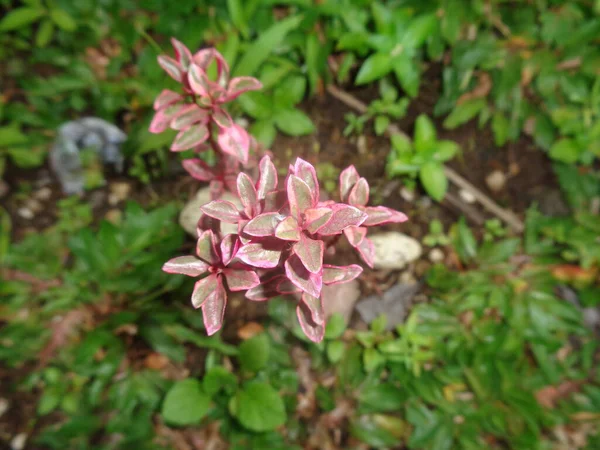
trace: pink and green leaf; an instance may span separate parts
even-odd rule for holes
[[[355,247],[361,256],[363,260],[369,267],[373,268],[375,255],[375,249],[374,245],[370,239],[365,237],[360,243],[360,244]]]
[[[187,71],[192,60],[192,55],[188,48],[182,43],[174,38],[171,38],[171,42],[175,50],[176,58],[180,64],[184,71]]]
[[[298,222],[294,217],[288,216],[282,221],[278,225],[275,230],[275,237],[282,240],[289,241],[300,241],[301,231]]]
[[[249,91],[258,90],[262,88],[262,83],[255,78],[251,77],[244,76],[242,77],[237,77],[230,80],[227,93],[224,101],[232,101],[240,95],[244,93]]]
[[[170,259],[163,265],[162,270],[165,272],[173,274],[181,274],[194,277],[200,276],[208,270],[209,265],[203,261],[193,256],[181,256]]]
[[[296,286],[301,290],[315,297],[319,297],[322,289],[322,274],[314,274],[308,271],[297,255],[293,254],[286,261],[284,265],[287,278]]]
[[[299,241],[294,245],[293,250],[300,259],[307,270],[314,274],[319,274],[322,270],[324,251],[324,242],[319,240],[314,240],[308,237],[303,233],[301,233]]]
[[[198,158],[190,158],[182,161],[182,165],[185,170],[194,178],[201,181],[211,181],[214,177],[214,173],[212,168],[206,163],[202,160]]]
[[[260,174],[258,184],[257,192],[257,196],[259,200],[265,199],[267,193],[271,192],[277,189],[278,182],[278,178],[277,171],[269,156],[265,155],[261,160],[259,164],[259,170]]]
[[[234,125],[234,122],[230,115],[224,110],[220,108],[215,108],[212,114],[212,118],[215,122],[220,128],[229,128]]]
[[[195,147],[201,144],[207,140],[209,136],[209,131],[205,124],[196,124],[187,129],[179,131],[171,147],[171,151],[184,151]]]
[[[169,90],[163,90],[156,98],[154,102],[153,107],[155,110],[159,110],[178,102],[182,99],[181,95],[173,91]]]
[[[256,189],[254,183],[250,177],[246,174],[242,172],[238,174],[237,181],[237,192],[245,211],[248,216],[252,216],[258,201]]]
[[[274,212],[270,213],[265,213],[257,216],[247,223],[243,230],[247,235],[258,237],[274,236],[277,228],[283,217],[279,213]]]
[[[340,234],[344,229],[352,226],[355,227],[359,226],[366,220],[367,216],[364,212],[355,207],[343,204],[337,204],[332,207],[333,211],[333,215],[329,221],[316,232],[324,236]]]
[[[398,211],[386,207],[380,206],[375,207],[366,207],[364,210],[367,215],[367,219],[364,221],[363,226],[371,226],[380,225],[388,223],[401,223],[407,221],[408,219],[406,215]]]
[[[227,286],[230,291],[239,291],[248,290],[253,288],[260,284],[260,280],[258,276],[255,272],[251,270],[235,269],[224,269],[222,272],[227,282]]]
[[[184,106],[181,111],[173,118],[170,125],[172,129],[177,130],[183,130],[187,129],[194,124],[200,122],[204,122],[208,117],[208,112],[194,104]]]
[[[310,208],[305,211],[305,216],[304,227],[310,234],[317,232],[318,229],[330,220],[333,214],[333,210],[328,207],[320,207],[316,208]]]
[[[300,303],[296,308],[298,320],[302,330],[307,337],[307,338],[316,343],[323,341],[325,330],[325,326],[322,324],[317,324],[312,320],[311,313],[304,303]]]
[[[250,243],[242,246],[238,251],[236,257],[243,262],[253,267],[268,269],[269,268],[273,268],[278,266],[282,251],[282,248],[275,245],[270,245],[261,241],[261,243]]]
[[[238,211],[236,206],[232,203],[228,201],[222,200],[215,200],[204,205],[199,209],[203,212],[209,216],[227,223],[237,224],[240,219],[240,215]]]
[[[339,284],[343,283],[348,282],[356,278],[363,272],[363,268],[358,265],[355,264],[351,265],[345,266],[323,265],[323,283],[326,285],[330,285]]]
[[[351,190],[349,195],[348,202],[350,205],[357,206],[364,206],[368,203],[369,197],[369,193],[370,189],[367,180],[361,177]]]
[[[306,182],[294,175],[289,175],[287,182],[287,193],[291,214],[294,218],[299,219],[301,215],[309,208],[312,208],[316,203],[313,199],[312,192]]]
[[[240,243],[239,238],[237,234],[228,234],[223,237],[220,244],[221,260],[223,265],[227,266],[236,255],[239,248]]]
[[[168,129],[170,125],[173,118],[177,116],[183,107],[183,105],[179,104],[173,104],[157,111],[154,116],[151,122],[149,129],[150,133],[160,133]]]
[[[202,305],[202,309],[204,324],[208,335],[211,336],[221,329],[227,300],[227,295],[221,279],[220,277],[215,276],[217,279],[217,284],[213,292],[208,297]]]
[[[313,200],[313,205],[319,201],[319,185],[317,176],[315,168],[309,163],[301,158],[297,158],[296,162],[294,166],[294,174],[302,180],[307,184],[310,190]]]
[[[352,165],[343,170],[340,174],[340,195],[342,202],[348,202],[348,198],[353,187],[358,181],[360,177],[355,167]]]
[[[200,233],[198,239],[196,247],[196,252],[198,257],[210,265],[218,264],[220,258],[219,258],[216,247],[215,236],[212,230],[209,229]]]
[[[353,247],[357,247],[362,241],[365,237],[367,233],[367,228],[363,227],[356,227],[352,226],[352,227],[345,228],[343,232],[346,237],[348,241]]]
[[[219,128],[218,143],[223,152],[234,157],[243,164],[247,164],[248,162],[250,140],[247,131],[237,124],[235,124],[228,128]]]
[[[160,55],[158,58],[158,63],[172,78],[178,82],[182,82],[184,74],[185,73],[182,68],[180,64],[174,59],[168,56],[164,55]]]
[[[212,274],[196,282],[194,288],[191,299],[192,305],[196,308],[201,307],[208,297],[212,295],[217,288],[219,284],[219,278],[217,274]]]

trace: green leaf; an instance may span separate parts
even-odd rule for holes
[[[256,372],[265,367],[268,361],[270,352],[270,342],[267,334],[262,333],[245,341],[240,345],[238,358],[243,369],[252,372]]]
[[[397,154],[410,154],[413,148],[412,144],[413,145],[408,137],[402,134],[394,133],[391,138],[392,145]]]
[[[445,162],[451,159],[459,152],[460,148],[456,142],[447,140],[438,141],[435,145],[435,153],[434,157],[436,161],[441,162]]]
[[[387,129],[389,125],[390,121],[389,117],[384,115],[380,115],[375,118],[374,126],[376,135],[380,136],[384,134]]]
[[[414,98],[418,95],[420,82],[420,73],[419,66],[407,53],[403,53],[395,58],[394,57],[393,67],[394,73],[398,81],[404,90],[409,96]]]
[[[495,144],[499,147],[503,146],[508,140],[510,124],[508,120],[502,112],[496,111],[492,118],[492,129],[494,134]]]
[[[328,320],[326,324],[325,333],[325,339],[336,339],[341,337],[346,328],[345,320],[341,314],[335,312]]]
[[[28,142],[27,137],[17,126],[11,125],[10,126],[0,127],[0,142],[3,147],[7,147],[12,146],[24,144]]]
[[[182,426],[196,424],[207,414],[210,407],[210,397],[203,392],[201,383],[195,379],[185,379],[174,384],[168,392],[165,398],[162,408],[162,415],[165,421],[173,425]]]
[[[361,85],[369,83],[386,75],[392,70],[391,59],[390,55],[382,53],[375,53],[366,59],[360,69],[356,78],[356,85]]]
[[[279,106],[285,109],[289,108],[290,106],[294,106],[301,102],[304,97],[306,90],[306,79],[303,75],[293,74],[286,78],[274,89],[273,96],[275,104],[275,109]]]
[[[578,145],[574,139],[563,138],[554,143],[550,149],[549,153],[552,158],[559,161],[571,164],[577,162],[579,158],[580,154],[580,149]]]
[[[0,22],[0,31],[10,31],[24,27],[34,22],[45,14],[46,12],[43,8],[29,7],[22,7],[9,12],[8,12]]]
[[[54,25],[52,21],[48,19],[44,19],[41,23],[36,34],[36,46],[42,48],[46,47],[51,40],[54,32]]]
[[[257,382],[251,382],[245,385],[243,389],[239,391],[230,404],[230,412],[238,419],[242,426],[252,431],[259,432],[263,432],[273,430],[285,423],[287,417],[283,400],[277,391],[267,383]]]
[[[481,262],[489,264],[495,264],[506,261],[515,254],[519,247],[521,240],[518,238],[512,238],[493,243],[487,243],[481,247],[478,255]]]
[[[249,34],[247,20],[243,6],[242,0],[227,0],[227,4],[230,17],[232,22],[235,26],[242,34],[244,38],[248,38]]]
[[[444,197],[448,187],[448,182],[442,165],[436,162],[426,162],[421,168],[419,174],[421,182],[429,195],[434,199],[440,202]]]
[[[277,132],[274,123],[270,120],[259,120],[250,126],[249,132],[261,143],[267,148],[271,148],[273,142],[276,136]]]
[[[273,113],[273,107],[271,99],[261,92],[249,92],[237,98],[244,112],[253,118],[258,120],[270,118]]]
[[[327,343],[327,356],[330,362],[334,364],[338,363],[342,358],[345,350],[345,346],[344,342],[340,341],[331,341]]]
[[[410,21],[410,23],[403,36],[401,43],[404,48],[412,49],[421,47],[425,41],[434,31],[438,20],[435,14],[430,14],[428,15],[422,15]]]
[[[388,383],[381,383],[363,389],[359,396],[360,406],[361,410],[365,412],[393,412],[401,410],[405,403],[407,398],[406,392],[400,388]]]
[[[475,117],[486,105],[485,99],[473,99],[456,106],[444,121],[444,127],[448,129],[453,129],[467,122]]]
[[[437,139],[435,127],[434,125],[427,115],[421,113],[416,120],[415,126],[414,147],[417,152],[423,152],[433,147]]]
[[[278,112],[274,119],[276,125],[283,133],[293,136],[298,136],[310,134],[315,131],[314,125],[309,117],[303,112],[297,109],[291,109]]]
[[[469,227],[467,226],[465,218],[461,217],[457,223],[454,232],[454,247],[460,258],[463,262],[467,262],[474,258],[477,254],[477,243],[473,234]]]
[[[243,75],[253,75],[256,71],[266,60],[276,47],[281,44],[288,33],[299,26],[303,18],[300,14],[285,19],[275,24],[265,31],[261,33],[259,38],[253,43],[250,46],[245,53],[240,62],[236,65],[234,73],[236,76]]]
[[[375,448],[397,448],[401,441],[399,437],[394,433],[377,425],[376,421],[371,417],[364,416],[356,420],[353,421],[350,426],[350,433],[356,438]]]
[[[61,9],[56,8],[50,11],[50,17],[58,27],[65,31],[70,32],[74,31],[77,27],[77,23],[75,21],[68,13]]]
[[[233,393],[237,385],[237,379],[235,375],[223,367],[221,366],[215,366],[208,370],[202,380],[203,384],[204,390],[208,395],[212,396],[224,389],[228,393]]]

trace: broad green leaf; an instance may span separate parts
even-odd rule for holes
[[[215,366],[208,370],[202,379],[204,391],[211,396],[217,393],[221,390],[224,390],[228,393],[232,393],[237,386],[237,379],[235,375],[228,370],[221,366]]]
[[[28,142],[27,136],[16,126],[11,125],[11,126],[0,127],[0,142],[3,147],[7,147],[12,146],[24,144]]]
[[[54,30],[54,25],[52,21],[48,19],[44,19],[41,23],[36,34],[36,46],[41,48],[46,47],[51,40],[53,36]]]
[[[77,23],[75,21],[68,13],[61,9],[55,8],[50,11],[50,17],[58,27],[65,31],[70,32],[74,31],[77,27]]]
[[[464,217],[461,217],[454,228],[454,237],[453,235],[454,246],[456,251],[463,262],[467,262],[471,260],[476,256],[478,251],[477,247],[477,243],[472,232],[468,226]]]
[[[293,136],[298,136],[310,134],[315,131],[314,125],[309,117],[303,112],[297,109],[291,109],[287,110],[279,111],[274,118],[274,122],[279,129],[286,134]]]
[[[329,341],[326,348],[328,360],[333,364],[338,363],[342,358],[345,350],[345,346],[344,342],[340,341]]]
[[[384,115],[380,115],[375,118],[374,126],[375,132],[378,136],[384,134],[387,129],[389,125],[390,121],[389,117]]]
[[[433,147],[436,142],[436,132],[434,124],[428,116],[422,113],[416,120],[415,127],[414,142],[414,146],[417,152],[423,152]]]
[[[443,165],[436,162],[426,162],[421,168],[419,174],[420,180],[428,194],[435,200],[440,201],[444,198],[448,187],[448,181],[444,172]]]
[[[422,15],[410,21],[410,23],[403,36],[401,44],[403,47],[412,49],[421,47],[425,41],[434,31],[438,20],[435,14],[430,14],[428,15]]]
[[[273,430],[285,423],[287,417],[283,400],[277,391],[269,384],[261,382],[250,382],[245,385],[230,402],[230,412],[238,419],[242,426],[252,431],[259,432],[263,432]]]
[[[361,411],[368,412],[395,412],[401,410],[407,399],[407,392],[389,383],[380,383],[373,386],[370,386],[362,390],[359,396],[359,404]]]
[[[375,53],[365,60],[365,61],[361,67],[356,78],[356,84],[361,85],[366,84],[381,78],[389,73],[392,68],[391,59],[390,55],[382,53]]]
[[[478,255],[480,261],[489,264],[495,264],[506,261],[515,254],[518,249],[521,242],[520,238],[513,238],[511,239],[507,239],[497,242],[491,243],[487,243],[480,248]]]
[[[408,137],[402,134],[395,133],[391,137],[392,145],[397,154],[409,154],[413,151],[412,143]]]
[[[245,341],[240,345],[238,358],[243,369],[252,372],[256,372],[265,367],[268,361],[271,347],[267,334],[262,333]]]
[[[275,105],[275,110],[279,107],[285,109],[289,108],[291,106],[295,106],[303,100],[306,90],[306,79],[304,76],[297,74],[292,74],[284,79],[274,90],[273,97]]]
[[[327,321],[325,331],[325,339],[337,339],[342,335],[346,328],[345,320],[341,314],[335,312]]]
[[[356,438],[375,448],[397,448],[401,442],[400,438],[393,433],[377,425],[375,421],[372,417],[364,416],[351,422],[350,427],[350,433]]]
[[[248,92],[238,98],[238,101],[245,113],[255,119],[267,119],[271,117],[273,113],[272,99],[261,92]]]
[[[270,148],[272,145],[277,133],[274,123],[270,120],[259,120],[250,126],[249,132],[261,143],[267,148]]]
[[[0,31],[10,31],[24,27],[34,22],[44,15],[46,12],[43,8],[31,7],[21,7],[8,12],[0,22]]]
[[[411,97],[416,97],[419,91],[420,79],[420,71],[418,63],[414,60],[406,53],[403,53],[394,59],[393,66],[394,73],[398,81],[406,93]]]
[[[566,138],[564,138],[554,143],[550,149],[549,153],[552,158],[559,161],[572,164],[578,161],[580,154],[580,148],[575,140]]]
[[[467,122],[475,117],[486,105],[485,99],[473,99],[456,106],[444,121],[444,127],[448,129],[453,129]]]
[[[459,152],[460,148],[456,142],[447,140],[442,140],[435,143],[435,152],[434,159],[439,162],[445,162],[451,159]]]
[[[185,379],[174,384],[168,392],[162,406],[162,416],[167,423],[178,426],[190,425],[199,423],[203,417],[207,414],[210,407],[210,397],[203,392],[201,383],[195,379]]]
[[[276,47],[282,43],[285,37],[289,32],[298,27],[302,20],[302,15],[296,15],[287,18],[277,23],[265,31],[261,33],[259,38],[251,44],[240,61],[235,68],[234,72],[236,76],[243,75],[253,75],[269,56]]]

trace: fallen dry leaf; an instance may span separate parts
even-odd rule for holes
[[[247,340],[263,332],[265,328],[260,324],[256,322],[249,322],[238,329],[237,333],[239,338],[243,340]]]
[[[550,385],[538,390],[535,394],[537,402],[542,406],[548,409],[554,409],[556,406],[558,401],[568,397],[570,394],[579,390],[581,382],[571,381],[566,381],[556,386]]]
[[[82,324],[91,321],[90,313],[89,309],[83,308],[68,311],[64,316],[63,316],[54,321],[50,326],[51,330],[51,335],[48,342],[38,355],[38,368],[43,368],[54,355],[57,349],[64,346],[68,340]]]
[[[462,95],[461,95],[457,101],[458,105],[462,104],[466,102],[474,99],[483,98],[487,96],[491,90],[492,86],[492,82],[491,78],[489,74],[482,71],[478,76],[478,83],[473,90]]]
[[[168,358],[162,354],[158,353],[151,353],[146,357],[144,361],[144,365],[149,369],[154,370],[161,370],[166,367],[169,362]]]

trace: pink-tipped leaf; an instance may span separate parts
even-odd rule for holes
[[[220,249],[222,264],[225,266],[227,266],[235,256],[239,248],[240,242],[237,234],[228,234],[222,238],[220,245]]]
[[[219,278],[217,274],[212,274],[196,282],[193,291],[191,300],[194,307],[197,308],[201,307],[210,295],[213,294],[219,283]]]
[[[172,121],[179,113],[184,106],[180,104],[173,104],[157,111],[154,116],[151,122],[149,129],[150,133],[160,133],[168,129]]]
[[[319,185],[317,176],[315,168],[309,163],[301,158],[297,158],[294,167],[294,174],[302,180],[307,184],[310,190],[313,200],[313,204],[316,204],[319,200]]]
[[[181,95],[173,91],[169,90],[163,90],[156,98],[154,102],[153,107],[155,110],[159,110],[178,102],[182,99]]]
[[[321,272],[322,268],[324,252],[324,242],[319,240],[314,240],[308,237],[303,232],[300,236],[300,240],[294,245],[293,249],[300,259],[307,270],[314,274],[318,274]]]
[[[198,257],[210,265],[218,264],[220,258],[219,258],[216,247],[215,238],[213,231],[209,229],[200,233],[198,239],[196,247],[196,252]]]
[[[222,200],[214,200],[200,207],[200,210],[209,216],[227,223],[237,224],[240,219],[239,212],[234,204],[228,201]]]
[[[346,228],[352,226],[356,227],[361,225],[366,220],[367,216],[364,212],[355,207],[343,204],[337,204],[332,207],[333,211],[333,214],[330,220],[317,231],[320,235],[334,235],[339,234]]]
[[[179,256],[171,259],[164,264],[162,268],[164,272],[175,274],[181,274],[194,277],[199,276],[207,271],[209,266],[207,263],[193,256]]]
[[[302,330],[307,337],[307,338],[316,343],[323,341],[325,330],[325,325],[315,323],[312,319],[310,310],[306,306],[304,303],[300,303],[296,309],[298,320]]]
[[[202,309],[204,324],[208,335],[211,336],[221,329],[227,300],[226,292],[220,277],[217,277],[217,284],[214,290],[202,305]]]
[[[195,147],[201,144],[207,140],[209,136],[209,131],[206,125],[199,123],[179,132],[171,146],[171,151],[175,151],[175,152],[187,150]]]
[[[319,298],[322,288],[322,274],[314,274],[308,271],[297,255],[293,254],[285,261],[285,270],[287,278],[302,291]]]
[[[253,288],[260,284],[260,280],[258,276],[255,272],[251,270],[235,269],[224,269],[222,272],[227,282],[227,287],[232,291],[239,291],[248,290]]]
[[[313,196],[309,186],[300,178],[294,175],[289,175],[287,183],[287,193],[290,210],[293,217],[299,220],[301,215],[309,208],[311,208],[317,203],[313,200]]]
[[[357,247],[362,241],[365,237],[367,233],[367,228],[363,227],[356,227],[352,226],[352,227],[345,228],[343,232],[346,237],[348,241],[353,247]]]
[[[360,178],[351,190],[348,199],[348,204],[355,206],[364,206],[368,203],[369,197],[369,191],[370,191],[368,183],[365,178]]]
[[[263,242],[259,243],[250,243],[242,246],[238,251],[236,257],[244,263],[254,267],[267,269],[277,267],[281,256],[282,248],[279,248],[274,245],[269,245]]]
[[[333,214],[333,210],[328,207],[320,207],[316,208],[310,208],[305,211],[305,215],[304,228],[310,233],[316,233],[318,229],[330,220]]]
[[[259,164],[259,169],[260,173],[257,190],[257,195],[258,199],[262,200],[266,198],[267,193],[271,192],[277,189],[278,181],[278,177],[276,169],[269,156],[265,155],[261,160]]]
[[[331,285],[345,283],[350,281],[356,278],[363,272],[363,268],[358,265],[355,264],[351,265],[345,266],[323,265],[323,283],[326,285]]]
[[[172,129],[177,130],[183,130],[187,129],[194,124],[200,122],[204,122],[208,119],[208,114],[206,110],[200,108],[194,104],[184,106],[179,113],[172,120],[170,125]]]
[[[247,164],[248,162],[250,141],[247,131],[239,125],[235,124],[228,128],[219,128],[218,143],[223,152],[234,157],[243,164]]]
[[[348,198],[351,190],[358,181],[360,177],[355,167],[352,165],[343,170],[340,174],[340,195],[342,202],[348,202]]]
[[[244,76],[242,77],[237,77],[230,80],[226,97],[224,101],[232,101],[240,95],[244,93],[249,91],[258,90],[262,88],[262,83],[255,78],[251,77]]]
[[[282,216],[279,213],[274,212],[270,213],[265,213],[257,216],[248,222],[243,229],[243,232],[251,236],[260,237],[274,236],[276,228],[282,220]]]
[[[190,158],[182,161],[182,165],[185,170],[194,178],[201,181],[211,181],[214,177],[214,173],[212,168],[202,160],[198,158]]]
[[[164,55],[160,55],[158,58],[158,63],[172,78],[178,82],[182,82],[184,74],[185,73],[182,68],[180,64],[174,59],[168,56]]]
[[[237,178],[237,189],[238,195],[246,213],[248,216],[252,216],[258,201],[256,189],[254,183],[250,177],[246,173],[240,172]]]
[[[355,247],[361,256],[364,262],[371,268],[373,268],[375,255],[375,248],[373,243],[370,239],[365,237],[359,244]]]
[[[300,241],[301,231],[298,222],[294,217],[288,216],[282,221],[278,225],[275,230],[275,237],[282,240],[289,241]]]
[[[393,210],[393,209],[381,206],[375,207],[366,207],[364,210],[367,215],[367,217],[362,226],[371,226],[380,225],[388,223],[401,223],[407,221],[408,219],[406,215],[398,211]]]

